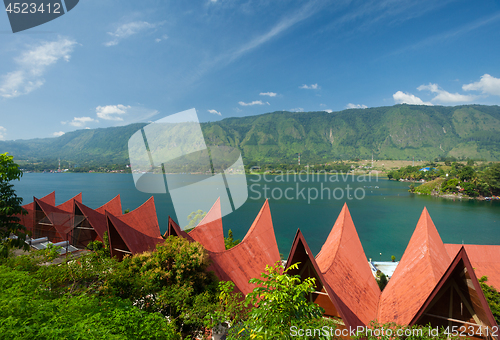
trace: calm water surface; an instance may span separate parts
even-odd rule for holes
[[[236,238],[243,238],[265,200],[265,192],[269,200],[272,217],[280,252],[287,256],[297,228],[301,229],[312,251],[316,254],[326,239],[343,206],[347,202],[353,220],[367,256],[375,259],[390,260],[391,254],[400,259],[413,232],[423,208],[427,208],[442,238],[445,243],[493,244],[500,245],[500,201],[490,202],[450,200],[425,196],[418,196],[408,193],[408,184],[372,177],[370,183],[366,177],[333,177],[315,176],[291,177],[266,176],[253,175],[247,177],[250,190],[247,202],[235,212],[223,218],[224,230],[232,229]],[[18,195],[24,199],[24,203],[32,202],[32,197],[42,197],[52,191],[56,191],[56,203],[60,204],[79,193],[83,192],[83,203],[92,208],[97,208],[117,195],[121,195],[123,209],[135,209],[152,195],[136,191],[131,174],[28,174],[24,175],[21,181],[14,183]],[[166,230],[169,215],[176,217],[169,194],[154,194],[159,223],[162,233]],[[286,188],[289,199],[282,197]],[[319,198],[313,199],[317,191]],[[311,198],[308,204],[308,190]],[[330,200],[326,191],[330,190]],[[349,189],[350,198],[346,197]]]

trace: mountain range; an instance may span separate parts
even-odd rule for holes
[[[220,121],[201,124],[207,145],[227,145],[240,149],[246,164],[250,162],[260,164],[295,163],[300,153],[303,163],[322,163],[334,160],[359,158],[367,159],[373,156],[378,159],[414,159],[430,160],[440,156],[447,157],[500,160],[500,106],[468,105],[451,107],[445,106],[427,106],[402,104],[388,107],[349,109],[337,112],[291,112],[281,111],[239,118],[227,118]],[[128,139],[146,123],[138,123],[120,127],[78,130],[53,138],[9,141],[0,141],[0,153],[8,152],[18,159],[34,161],[59,159],[77,163],[96,164],[128,164]]]

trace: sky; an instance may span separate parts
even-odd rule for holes
[[[6,12],[0,15],[0,140],[10,140],[55,137],[78,129],[107,127],[154,120],[195,107],[201,122],[281,111],[340,111],[345,109],[387,106],[402,103],[425,105],[500,104],[500,1],[406,0],[351,1],[293,0],[143,0],[139,1],[81,0],[75,8],[55,20],[22,32],[12,33]]]

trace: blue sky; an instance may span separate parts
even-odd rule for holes
[[[153,120],[194,107],[201,121],[212,121],[276,111],[338,111],[351,107],[357,108],[385,106],[403,102],[422,105],[500,104],[500,3],[496,1],[390,1],[196,0],[185,1],[145,0],[138,1],[82,0],[72,11],[46,24],[18,33],[12,34],[6,13],[0,15],[0,140],[53,137],[77,129],[106,127]]]

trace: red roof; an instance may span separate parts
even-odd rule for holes
[[[73,213],[74,211],[74,202],[78,202],[82,203],[82,193],[80,193],[75,196],[67,201],[57,206],[58,209],[65,211],[69,213]]]
[[[381,295],[378,312],[378,321],[382,323],[393,322],[399,324],[406,325],[410,323],[433,290],[449,266],[451,261],[435,226],[426,208],[424,208],[415,230],[405,251],[395,271]]]
[[[481,288],[468,257],[465,248],[461,247],[452,262],[443,274],[429,296],[420,308],[418,312],[411,321],[409,325],[426,325],[430,323],[433,327],[448,326],[452,325],[448,318],[485,326],[489,326],[491,333],[492,326],[496,326],[496,322],[485,298]],[[458,322],[454,322],[458,327],[463,326],[465,324]],[[471,331],[468,327],[466,331]],[[478,330],[474,332],[478,335]],[[450,296],[452,299],[450,303]]]
[[[72,230],[73,226],[72,220],[73,214],[66,211],[60,209],[41,200],[34,198],[35,204],[38,205],[48,219],[59,235],[58,235],[62,240],[66,240],[66,235]]]
[[[20,218],[20,224],[26,227],[28,231],[33,231],[35,214],[34,215],[35,205],[34,200],[33,202],[26,204],[22,206],[28,213],[27,215],[15,215]],[[39,200],[52,205],[55,205],[55,191],[54,191],[39,199]]]
[[[333,289],[326,283],[326,280],[321,272],[317,263],[300,229],[297,232],[288,257],[286,268],[298,262],[298,270],[288,270],[289,275],[300,275],[302,280],[308,277],[315,278],[316,287],[315,288],[316,293],[313,294],[313,301],[325,310],[324,316],[335,317],[339,317],[343,320],[346,327],[356,327],[345,321],[357,318],[346,306],[337,295]]]
[[[319,268],[324,277],[326,283],[335,293],[339,298],[339,306],[342,311],[344,323],[352,327],[366,325],[376,318],[377,307],[380,294],[380,290],[373,276],[346,203],[344,206],[320,252],[316,257]]]
[[[221,252],[225,250],[224,236],[222,222],[220,199],[219,197],[208,213],[202,220],[189,234],[194,240],[200,243],[208,250],[214,252]]]
[[[84,205],[84,204],[77,201],[75,203],[77,207],[85,217],[89,223],[98,235],[102,242],[104,233],[107,229],[106,219],[105,215]]]
[[[119,216],[115,216],[106,211],[106,215],[108,220],[116,230],[121,238],[128,248],[133,254],[140,253],[147,251],[154,250],[157,243],[163,242],[160,232],[153,197],[152,197],[139,207],[129,213]],[[111,243],[113,243],[112,234],[110,231],[110,225],[108,224],[107,228]]]
[[[237,289],[245,295],[251,292],[255,286],[247,282],[252,278],[259,278],[261,273],[265,272],[266,265],[273,265],[280,260],[280,256],[275,237],[269,205],[267,199],[243,240],[237,245],[230,249],[220,252],[208,252],[214,264],[211,268],[220,280],[230,280],[234,282]]]
[[[493,286],[500,291],[500,245],[464,245],[465,249],[476,274],[479,279],[483,276],[487,276],[488,278],[487,284]],[[450,257],[454,257],[459,251],[462,245],[456,244],[445,244],[445,247]]]
[[[107,211],[115,216],[117,216],[122,215],[122,211],[121,200],[120,195],[118,195],[112,199],[111,200],[95,210],[96,211],[104,215],[106,211]]]

